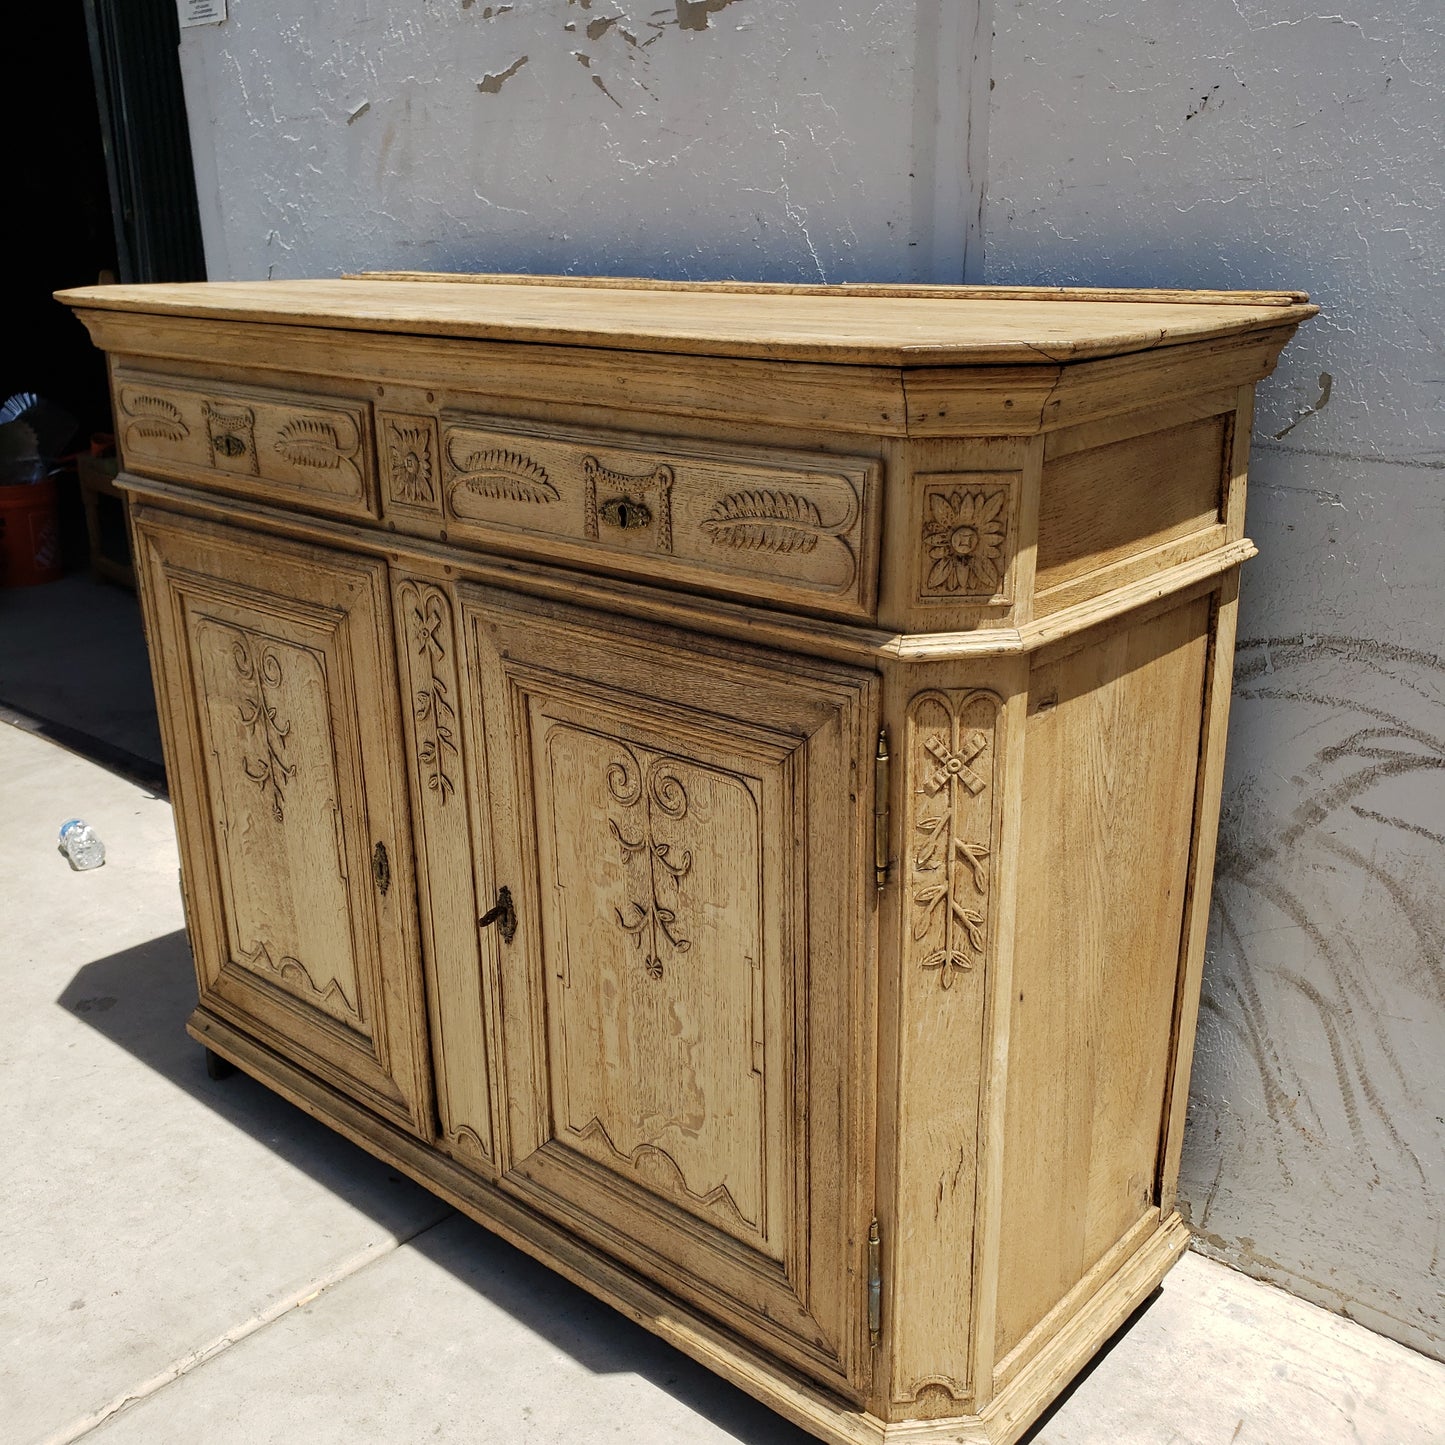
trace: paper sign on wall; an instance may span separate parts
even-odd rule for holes
[[[227,17],[227,0],[178,0],[180,27],[185,27],[224,22]]]

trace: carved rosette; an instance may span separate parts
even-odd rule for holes
[[[408,633],[407,660],[412,690],[416,756],[420,776],[438,805],[445,805],[454,793],[459,755],[456,739],[455,672],[452,650],[452,621],[449,601],[440,587],[408,580],[401,585],[398,593]]]
[[[1014,487],[1011,480],[992,474],[961,474],[923,478],[920,554],[917,565],[919,600],[995,604],[1009,601],[1013,538]]]
[[[996,775],[995,734],[1000,700],[991,693],[932,690],[915,696],[909,710],[907,734],[909,814],[906,839],[906,908],[909,953],[916,967],[937,975],[941,989],[949,990],[959,976],[983,964],[990,936]]]
[[[438,511],[439,446],[435,419],[429,416],[378,412],[377,417],[379,451],[382,475],[388,502],[394,506],[433,512]]]

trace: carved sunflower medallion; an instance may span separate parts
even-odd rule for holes
[[[929,485],[924,491],[920,596],[927,599],[1006,601],[1010,554],[1011,488],[1008,484],[966,485],[960,477],[950,485]]]
[[[437,510],[437,442],[435,422],[431,417],[388,413],[378,417],[379,432],[384,444],[383,451],[388,497],[391,504],[428,511]]]

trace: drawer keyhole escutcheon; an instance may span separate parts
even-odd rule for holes
[[[517,918],[509,886],[502,886],[498,892],[496,905],[478,919],[479,928],[485,928],[495,923],[504,942],[510,944],[513,940],[517,926]]]
[[[598,511],[601,521],[624,530],[649,528],[652,521],[652,510],[642,501],[625,495],[607,499],[599,505]]]

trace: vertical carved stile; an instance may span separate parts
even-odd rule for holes
[[[454,662],[451,656],[451,610],[445,594],[435,586],[406,581],[400,590],[411,642],[410,664],[418,766],[428,791],[444,806],[455,792],[455,769],[457,760]]]
[[[888,1275],[892,1399],[923,1417],[953,1414],[970,1398],[970,1334],[985,981],[996,931],[994,908],[1000,769],[997,753],[1001,699],[985,691],[930,689],[912,697],[896,756],[903,778],[899,863],[902,918],[899,1112],[909,1123],[898,1139],[899,1211],[916,1223],[892,1244]]]
[[[458,671],[451,599],[445,588],[408,577],[397,584],[395,595],[417,800],[418,859],[423,881],[422,926],[434,985],[432,999],[437,1101],[442,1136],[452,1157],[474,1168],[492,1162],[493,1154],[482,968],[472,885],[455,877],[455,859],[465,856],[469,829],[461,788],[462,766],[458,728]]]

